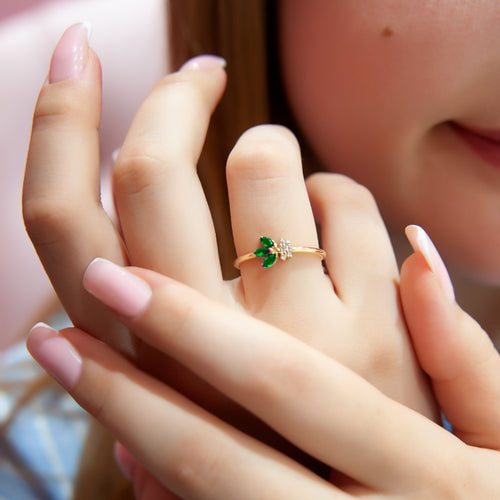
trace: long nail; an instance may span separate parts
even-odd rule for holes
[[[152,290],[146,282],[124,268],[117,265],[105,259],[98,258],[90,263],[84,274],[83,281],[85,289],[106,305],[123,316],[130,318],[137,316],[145,309],[152,295]]]
[[[76,78],[83,72],[87,62],[89,49],[88,42],[91,29],[89,23],[79,23],[68,28],[64,33],[58,43],[53,53],[50,66],[49,77],[49,83],[55,83]]]
[[[219,56],[205,54],[203,55],[196,56],[184,63],[180,69],[181,71],[186,70],[205,70],[210,71],[216,69],[225,68],[227,64],[225,59]]]
[[[70,342],[53,329],[47,325],[42,323],[37,323],[31,330],[27,342],[27,348],[35,360],[54,378],[65,388],[69,390],[74,386],[80,377],[82,366],[82,362],[81,358]]]
[[[453,286],[445,265],[435,246],[425,231],[420,226],[414,225],[410,225],[405,230],[407,238],[415,251],[420,253],[426,261],[430,271],[434,273],[438,281],[443,292],[450,303],[455,303],[455,296]]]

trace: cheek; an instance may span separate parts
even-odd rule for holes
[[[463,101],[466,91],[477,88],[480,61],[476,55],[480,51],[469,42],[473,38],[457,21],[453,31],[443,31],[443,24],[421,18],[418,23],[414,22],[407,2],[386,2],[386,10],[379,3],[366,0],[361,13],[353,2],[317,0],[306,2],[286,0],[280,12],[281,29],[280,33],[283,82],[289,103],[301,132],[326,170],[343,173],[368,187],[374,195],[387,222],[397,228],[409,223],[416,223],[424,226],[444,253],[482,279],[488,272],[495,282],[500,282],[500,254],[494,250],[500,248],[500,227],[495,216],[500,209],[498,180],[476,172],[448,130],[446,123],[475,106],[475,100]],[[480,247],[490,243],[491,253]]]
[[[408,165],[412,155],[427,133],[448,111],[444,109],[445,93],[450,91],[449,85],[443,85],[444,80],[454,81],[453,60],[443,67],[440,57],[430,58],[429,53],[436,53],[435,38],[440,38],[439,33],[429,30],[424,41],[417,39],[425,37],[411,25],[408,12],[398,13],[394,6],[381,8],[379,2],[367,2],[362,10],[342,1],[327,2],[317,0],[312,2],[293,2],[282,9],[281,40],[284,84],[290,105],[302,132],[324,165],[329,170],[346,173],[376,191],[381,176],[401,177],[405,173],[398,167],[403,163]]]
[[[387,107],[386,83],[391,81],[391,70],[386,63],[383,72],[378,71],[379,60],[374,60],[372,51],[365,50],[367,34],[341,22],[342,18],[341,12],[334,12],[328,18],[331,22],[328,31],[317,25],[318,14],[314,10],[318,2],[312,2],[310,9],[302,9],[299,5],[291,19],[293,9],[285,9],[281,33],[283,79],[286,93],[293,113],[302,133],[326,169],[344,173],[367,185],[373,190],[376,179],[374,168],[373,159],[384,157],[391,144],[396,142],[391,133],[395,118]],[[372,160],[369,171],[365,166],[368,158]],[[295,22],[296,18],[302,19],[300,25]]]

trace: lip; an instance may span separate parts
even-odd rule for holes
[[[462,125],[455,122],[450,122],[451,127],[455,132],[465,143],[474,152],[483,160],[497,169],[500,169],[500,130],[488,130]]]

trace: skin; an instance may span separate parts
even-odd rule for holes
[[[129,290],[140,284],[151,291],[139,301],[116,301],[115,279],[88,269],[83,283],[144,341],[172,356],[296,444],[343,475],[332,474],[329,481],[323,480],[296,462],[213,416],[80,330],[72,329],[59,333],[40,325],[32,331],[27,344],[32,353],[88,411],[95,415],[122,443],[116,451],[125,472],[134,482],[137,497],[141,500],[242,498],[316,498],[335,499],[362,498],[496,498],[500,487],[497,471],[500,464],[500,436],[497,423],[500,416],[500,405],[498,401],[500,358],[484,331],[444,293],[438,278],[419,251],[408,259],[402,271],[402,298],[420,362],[430,376],[440,404],[456,428],[455,435],[380,393],[376,388],[344,366],[279,329],[227,307],[186,286],[151,271],[136,269],[118,271],[129,275]],[[74,368],[76,356],[81,364],[69,374],[61,368],[70,357]]]
[[[432,379],[434,392],[456,428],[457,437],[447,433],[430,421],[397,404],[357,375],[361,374],[386,393],[401,394],[406,392],[391,385],[400,382],[385,362],[372,365],[373,360],[384,360],[405,337],[399,326],[387,338],[387,326],[397,317],[397,324],[402,318],[394,288],[397,272],[386,234],[371,197],[365,189],[341,177],[323,174],[308,181],[308,191],[314,213],[325,229],[324,246],[329,256],[330,279],[323,276],[317,263],[303,260],[294,268],[279,268],[275,274],[262,278],[261,269],[249,265],[242,269],[242,279],[229,287],[220,282],[218,268],[204,265],[192,272],[188,266],[178,266],[178,260],[165,259],[164,252],[159,250],[172,243],[168,236],[180,221],[171,215],[188,194],[199,193],[195,177],[192,173],[210,115],[223,89],[223,73],[180,72],[163,80],[153,91],[139,112],[118,160],[116,174],[117,198],[125,240],[106,229],[108,222],[99,226],[113,244],[101,246],[105,252],[114,249],[113,260],[124,263],[124,246],[133,263],[168,274],[200,291],[165,285],[168,290],[175,290],[184,300],[174,300],[178,296],[162,292],[143,316],[127,318],[121,310],[119,320],[135,330],[144,343],[143,353],[151,346],[191,369],[202,380],[209,382],[226,396],[244,406],[248,412],[264,420],[298,446],[345,475],[341,478],[331,475],[336,488],[321,482],[292,460],[249,439],[247,434],[243,435],[191,405],[197,399],[190,392],[191,402],[179,401],[166,385],[145,375],[111,351],[104,348],[96,358],[95,341],[82,332],[68,332],[67,337],[83,360],[81,377],[67,388],[89,411],[97,415],[124,443],[143,465],[133,465],[131,475],[137,485],[150,485],[151,491],[163,491],[163,498],[218,498],[226,496],[242,498],[250,491],[248,486],[257,484],[257,494],[263,494],[272,487],[281,488],[279,494],[288,498],[294,492],[300,498],[323,495],[327,498],[343,498],[350,494],[378,494],[380,498],[397,495],[408,498],[454,496],[459,491],[468,495],[480,493],[486,498],[494,496],[499,488],[495,475],[489,475],[489,471],[497,469],[498,436],[496,430],[499,412],[495,404],[490,405],[491,395],[497,393],[498,357],[480,328],[454,304],[444,303],[435,282],[437,276],[416,256],[402,271],[402,296],[419,362]],[[388,193],[387,185],[397,183],[409,209],[401,214],[401,218],[412,215],[411,208],[421,219],[412,219],[424,223],[426,210],[437,218],[432,231],[449,225],[449,212],[435,209],[438,202],[442,203],[443,179],[430,166],[435,164],[441,155],[455,154],[455,145],[443,120],[455,119],[451,111],[453,99],[447,94],[455,96],[455,104],[462,101],[466,86],[455,92],[437,85],[419,85],[416,89],[406,88],[407,92],[422,92],[420,106],[403,98],[407,96],[394,81],[394,103],[390,98],[380,110],[390,114],[387,123],[381,124],[371,115],[378,109],[372,101],[366,103],[359,100],[359,91],[347,101],[349,91],[362,84],[371,97],[392,96],[387,85],[389,70],[405,62],[402,56],[419,38],[428,41],[430,35],[446,39],[445,33],[432,30],[420,32],[416,21],[414,30],[408,30],[414,43],[384,47],[381,52],[372,44],[368,44],[373,51],[368,61],[365,50],[352,53],[354,67],[347,74],[362,76],[367,64],[391,63],[381,79],[353,78],[348,85],[332,77],[341,71],[324,77],[330,86],[315,89],[308,97],[318,97],[334,89],[339,92],[332,101],[348,106],[344,114],[325,106],[325,100],[318,103],[329,113],[328,128],[320,116],[307,116],[307,107],[314,108],[312,100],[292,103],[305,133],[320,158],[331,158],[331,166],[341,163],[345,153],[346,171],[357,178],[357,168],[366,173],[366,182],[380,200],[383,210],[402,209],[402,195]],[[36,114],[34,133],[28,165],[25,199],[25,216],[33,238],[51,275],[76,323],[85,326],[87,315],[83,314],[82,300],[97,313],[92,316],[96,328],[84,328],[110,342],[105,324],[118,324],[68,276],[80,276],[100,245],[93,235],[101,213],[99,207],[89,202],[98,196],[95,184],[89,182],[88,173],[93,162],[86,158],[89,144],[81,144],[78,169],[82,182],[69,194],[67,183],[51,186],[43,193],[44,168],[53,168],[52,179],[62,176],[67,163],[47,165],[44,147],[51,146],[50,135],[60,126],[67,131],[67,124],[90,133],[95,132],[99,107],[96,97],[99,86],[96,58],[90,51],[89,64],[78,79],[58,85],[47,85],[42,91],[39,106],[46,112]],[[247,132],[238,143],[228,162],[229,189],[235,223],[235,243],[239,254],[252,250],[255,232],[271,227],[281,231],[285,229],[303,244],[317,245],[311,209],[307,203],[306,188],[300,181],[299,151],[293,137],[281,129],[264,127]],[[478,161],[461,162],[461,155],[467,154],[463,145],[455,159],[459,164],[452,180],[447,182],[447,199],[456,202],[455,194],[466,185],[470,192],[470,202],[484,200],[479,194],[479,186],[488,187],[484,195],[490,206],[495,206],[490,193],[498,172],[486,169],[482,161],[474,180],[470,168]],[[243,443],[244,450],[252,449],[256,454],[256,468],[239,483],[226,473],[228,464],[237,463],[242,450],[237,446],[227,446],[228,436],[231,443]],[[76,212],[92,207],[81,220],[80,234],[53,216],[57,212],[50,203],[60,203],[60,193],[64,193]],[[475,261],[475,253],[465,245],[465,249],[455,252],[456,260],[478,276],[485,274],[485,268],[492,268],[491,276],[495,276],[494,256],[488,255]],[[345,10],[352,22],[339,25],[338,35],[348,37],[348,29],[355,29],[361,49],[371,39],[372,31],[365,32],[356,28],[365,26],[354,7],[336,3],[336,8]],[[392,16],[390,26],[385,20],[377,35],[386,44],[398,39],[398,23],[409,19],[402,4],[390,4]],[[311,325],[311,319],[318,320],[313,307],[328,303],[337,305],[327,324],[346,324],[338,337]],[[419,436],[408,457],[408,441],[395,439],[387,468],[379,470],[378,459],[369,463],[371,452],[385,448],[398,433]],[[237,335],[212,340],[222,343],[232,354],[221,358],[219,353],[203,348],[207,337],[198,338],[193,334],[217,335],[228,330]],[[172,424],[168,430],[152,427],[153,433],[149,435],[141,412],[137,413],[132,408],[148,406],[161,423],[168,419]],[[206,229],[206,214],[202,198],[191,197],[199,206],[202,216],[194,219],[195,225],[199,220],[206,252],[216,258],[216,250],[208,244],[214,238]],[[320,399],[306,402],[295,398],[286,397],[286,389],[293,377],[304,387],[314,387],[313,391],[303,393],[308,397],[318,394]],[[257,378],[257,386],[244,382],[241,387],[233,380],[235,371],[252,381],[256,374],[254,362],[261,368],[273,367],[267,377]],[[248,208],[254,199],[253,210],[269,199],[270,194],[275,197],[274,206],[279,210],[268,220],[265,213],[256,214]],[[34,331],[29,344],[35,357],[46,340],[51,338],[55,333]],[[301,77],[305,86],[318,66],[306,70],[306,62],[313,59],[300,56],[300,45],[296,52]],[[197,251],[189,241],[181,241],[177,247],[169,246],[172,252],[193,252],[188,260],[195,268]],[[165,440],[165,447],[177,436],[179,445],[172,448],[174,454],[155,453],[158,436]],[[62,96],[75,94],[79,96],[66,114],[57,113]],[[328,419],[328,413],[322,404],[331,400],[333,396],[339,398],[337,420]],[[412,359],[406,343],[396,354],[395,366],[416,366],[400,361]],[[162,240],[162,245],[144,245],[146,223],[159,223],[153,232],[155,244]],[[165,198],[164,191],[173,180],[189,187],[179,199],[175,190]],[[178,419],[168,411],[172,404],[181,410],[197,417],[202,421]],[[283,363],[283,370],[276,372],[276,360],[297,359],[306,360],[311,370],[301,371],[302,363]],[[135,271],[154,287],[161,286],[162,277],[142,271]],[[279,484],[262,482],[268,470],[274,470],[283,480]],[[194,453],[184,453],[186,443],[193,445],[192,431],[198,432],[200,448],[190,448]],[[451,474],[444,474],[427,457],[440,453],[442,467]],[[375,332],[360,328],[361,319],[382,326]],[[359,130],[369,130],[373,133],[365,137],[367,147],[359,148]],[[157,115],[151,112],[159,102],[173,111]],[[350,432],[360,415],[366,417],[359,425],[367,434]],[[432,69],[445,72],[442,62],[438,60],[425,69],[432,76]],[[121,387],[116,399],[108,400],[110,384]],[[313,317],[301,316],[301,305],[310,303]],[[451,256],[453,244],[444,237],[439,242]],[[288,426],[292,413],[301,425],[294,430]],[[477,228],[468,220],[474,215],[466,213],[463,222],[468,229]],[[316,429],[317,434],[311,445],[309,432],[304,435],[304,429]],[[338,141],[322,135],[326,130],[335,130]],[[385,417],[380,420],[370,418],[374,407]],[[216,457],[207,453],[204,442],[210,450],[225,450]],[[485,20],[494,18],[494,6],[485,2],[483,6],[490,6],[490,18],[479,16]],[[279,206],[293,207],[296,213],[280,212]],[[77,141],[66,144],[73,158]],[[299,287],[281,287],[285,283],[292,284],[299,275]],[[419,380],[418,371],[410,370],[410,381]],[[317,63],[327,60],[326,55],[316,51]],[[300,18],[305,34],[309,23],[305,16]],[[147,355],[138,360],[151,370]],[[452,50],[452,43],[443,43],[443,53]],[[422,69],[418,75],[407,73],[408,81],[424,74]],[[446,171],[451,164],[448,160],[438,164]],[[350,450],[342,440],[347,436],[352,439]],[[273,291],[264,302],[262,289]],[[139,498],[152,498],[145,488]],[[335,123],[334,116],[341,116],[346,123]],[[283,21],[283,38],[287,32],[286,15]],[[283,333],[280,327],[293,332],[295,338]],[[285,80],[295,80],[287,73],[285,53]],[[81,248],[82,235],[87,235],[87,244]],[[373,321],[375,314],[382,313],[382,321]],[[315,128],[318,136],[317,144],[311,139]],[[293,88],[289,82],[288,91],[293,102]],[[164,139],[173,138],[169,148],[165,146]],[[408,463],[397,458],[403,454],[410,459]],[[184,336],[193,340],[185,345],[181,343]],[[439,6],[452,5],[444,3],[432,4],[434,11]],[[310,12],[318,14],[318,1]],[[127,377],[111,377],[115,372],[122,373]],[[309,420],[300,421],[304,412],[309,415]],[[416,193],[425,193],[425,204]],[[68,246],[75,250],[68,260]],[[187,110],[188,120],[174,119],[183,116]],[[74,293],[66,293],[70,281]],[[453,10],[459,21],[461,9]],[[442,366],[451,367],[448,372],[441,372]],[[150,213],[160,214],[151,222]],[[241,348],[241,337],[249,350]],[[354,343],[352,334],[362,336]],[[366,169],[367,160],[371,161],[372,169]],[[136,405],[142,396],[145,405]],[[185,123],[188,127],[179,129],[179,123]],[[171,374],[157,372],[160,378]],[[290,300],[296,300],[295,307],[290,307]],[[43,239],[47,234],[47,227],[52,238]],[[175,329],[176,317],[181,328]],[[367,463],[359,461],[366,454]],[[298,2],[294,12],[300,13]],[[401,172],[401,164],[409,166]],[[359,399],[352,399],[353,394],[360,395]],[[45,120],[48,113],[54,120]],[[143,140],[148,134],[153,140]],[[242,307],[248,313],[241,316]],[[428,103],[424,113],[421,106]],[[185,233],[174,232],[183,238]],[[250,366],[244,363],[251,357]],[[290,297],[289,289],[296,290]],[[256,357],[246,356],[251,351]],[[124,419],[123,404],[127,411]],[[274,330],[269,323],[279,327]],[[164,344],[161,339],[172,341]],[[479,71],[471,71],[477,77]],[[146,469],[151,470],[156,480]],[[343,364],[334,361],[333,356]]]
[[[450,121],[481,129],[500,130],[500,30],[500,5],[497,1],[461,2],[453,0],[427,0],[416,5],[405,0],[351,2],[347,0],[314,0],[310,2],[288,0],[279,4],[280,34],[283,79],[290,106],[304,135],[326,170],[344,173],[371,189],[388,224],[399,230],[410,221],[426,228],[445,258],[477,280],[498,286],[500,281],[500,223],[497,215],[500,209],[500,172],[471,151],[450,127]]]
[[[325,275],[319,258],[299,256],[264,273],[257,261],[242,264],[241,278],[227,283],[222,280],[210,213],[196,172],[196,164],[212,113],[225,88],[226,76],[219,60],[200,68],[189,64],[158,82],[141,106],[120,149],[114,172],[114,193],[120,220],[120,234],[96,201],[98,197],[97,128],[100,109],[100,73],[98,57],[87,47],[87,63],[77,77],[44,84],[37,103],[25,178],[24,213],[26,225],[46,269],[75,325],[121,350],[125,350],[123,327],[81,287],[81,277],[90,260],[101,256],[120,264],[130,263],[166,274],[225,304],[292,332],[296,337],[349,365],[390,396],[434,419],[438,417],[432,395],[412,350],[400,308],[397,289],[398,270],[387,233],[370,192],[345,177],[319,174],[304,184],[300,152],[295,136],[282,127],[265,126],[253,128],[242,135],[227,160],[227,174],[235,247],[240,256],[258,247],[258,235],[283,236],[307,246],[318,246],[314,216],[323,224],[329,276]],[[221,398],[174,361],[153,351],[149,345],[137,341],[133,355],[139,364],[217,414],[228,414],[255,433],[267,433],[234,409],[227,399]],[[350,231],[355,222],[362,222],[361,234]]]

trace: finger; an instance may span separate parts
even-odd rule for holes
[[[400,306],[398,269],[388,234],[373,197],[365,187],[342,175],[327,173],[317,173],[308,178],[307,187],[315,215],[321,227],[322,243],[327,253],[327,267],[336,292],[343,304],[364,312],[356,318],[356,327],[351,334],[351,346],[366,342],[370,345],[372,355],[368,358],[362,375],[368,374],[368,379],[386,394],[427,416],[435,419],[439,418],[427,381],[419,366],[413,351]],[[395,360],[390,377],[387,370]],[[399,383],[394,385],[395,376]],[[383,375],[379,379],[377,373]]]
[[[359,291],[368,291],[371,305],[377,310],[380,306],[379,299],[387,303],[387,296],[395,296],[396,290],[395,283],[398,279],[398,270],[388,235],[372,195],[367,189],[344,176],[322,173],[311,176],[307,182],[308,190],[315,215],[322,229],[322,243],[327,251],[327,266],[336,291],[344,302],[358,304],[366,302],[366,296]],[[377,290],[376,294],[371,292]]]
[[[160,481],[155,478],[149,471],[140,465],[138,465],[133,479],[134,483],[134,492],[137,500],[182,500],[180,497],[167,490]]]
[[[115,195],[125,240],[131,260],[136,265],[146,267],[175,277],[213,296],[220,291],[222,282],[214,230],[209,209],[195,169],[204,141],[211,115],[224,90],[226,78],[223,59],[212,56],[202,56],[189,61],[180,71],[167,76],[157,84],[146,99],[136,116],[118,156],[114,173]]]
[[[178,393],[136,368],[109,348],[76,329],[64,332],[64,337],[42,325],[32,329],[27,345],[36,360],[63,384],[82,406],[104,424],[135,457],[170,491],[181,498],[205,499],[237,498],[242,500],[257,498],[332,498],[333,487],[296,463],[231,427],[195,405]]]
[[[439,453],[443,464],[456,459],[462,451],[459,440],[420,415],[386,397],[360,377],[322,353],[268,324],[212,301],[193,290],[158,274],[142,270],[128,271],[103,261],[93,263],[86,272],[84,282],[87,289],[119,314],[143,340],[175,358],[223,393],[249,410],[297,446],[318,459],[369,487],[395,491],[435,473],[426,457]],[[409,449],[413,452],[403,461],[399,459]],[[387,474],[395,479],[388,485]],[[429,439],[420,439],[424,433]],[[380,460],[381,449],[385,458]]]
[[[303,246],[318,247],[318,242],[315,223],[304,183],[299,146],[294,136],[284,127],[266,125],[255,127],[246,132],[238,141],[230,155],[227,164],[227,173],[231,215],[236,251],[239,256],[247,254],[262,246],[259,240],[261,236],[266,236],[277,242],[282,238],[290,241],[293,246]],[[246,303],[251,308],[259,310],[265,301],[272,310],[274,302],[286,299],[289,307],[294,309],[294,304],[303,306],[306,292],[312,289],[316,291],[327,284],[320,259],[316,256],[296,254],[292,259],[282,262],[278,258],[272,269],[262,269],[263,259],[255,259],[242,263],[240,267]]]
[[[135,497],[139,500],[181,500],[176,495],[166,490],[164,486],[146,469],[142,465],[138,463],[134,456],[122,445],[119,442],[115,443],[114,452],[115,458],[119,466],[126,478],[133,482]]]
[[[57,45],[51,63],[49,79],[42,88],[36,106],[25,176],[23,196],[23,211],[26,227],[44,266],[64,306],[74,323],[116,345],[123,341],[120,328],[99,304],[85,293],[81,285],[81,277],[89,260],[97,255],[104,256],[119,263],[125,262],[119,237],[99,202],[99,146],[98,131],[100,115],[101,83],[100,66],[97,56],[88,46],[86,25],[80,24],[68,29]]]
[[[498,423],[500,419],[500,357],[485,331],[455,303],[452,287],[445,267],[434,246],[424,231],[416,226],[409,226],[407,233],[416,253],[409,257],[402,267],[401,276],[401,292],[405,314],[419,360],[423,368],[431,378],[436,396],[445,414],[452,424],[454,433],[467,443],[475,446],[500,449],[500,433]]]

